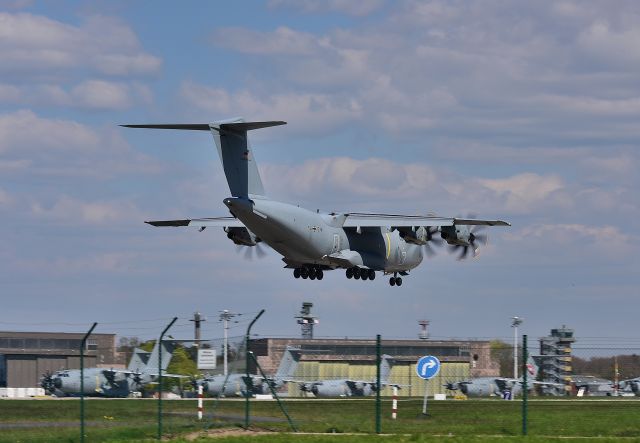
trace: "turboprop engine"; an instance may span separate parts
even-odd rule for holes
[[[228,227],[224,229],[227,233],[227,237],[231,240],[237,245],[246,246],[256,246],[262,240],[245,227]]]

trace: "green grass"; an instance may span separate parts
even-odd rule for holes
[[[482,400],[429,402],[429,417],[421,416],[422,400],[400,400],[398,420],[390,420],[391,401],[382,401],[382,432],[388,434],[398,434],[393,437],[393,442],[434,441],[446,436],[448,441],[466,440],[477,441],[489,441],[501,435],[501,441],[521,440],[521,420],[522,403],[518,401]],[[594,437],[611,438],[628,437],[640,440],[640,401],[615,399],[608,401],[576,400],[572,401],[536,400],[529,402],[529,441],[547,441],[552,437]],[[0,442],[79,442],[79,400],[0,400],[0,427]],[[156,436],[157,422],[157,400],[102,400],[92,399],[85,401],[87,442],[150,441]],[[346,400],[292,400],[284,402],[299,431],[312,433],[371,434],[375,432],[375,402],[371,399],[350,399]],[[239,428],[244,419],[244,401],[222,401],[217,403],[216,415],[224,415],[224,419],[207,419],[199,423],[195,418],[195,400],[164,401],[163,436],[180,441],[188,433],[214,428]],[[277,434],[290,431],[289,426],[275,402],[251,401],[252,429],[273,432],[269,435],[219,437],[216,441],[244,441],[250,437],[253,443],[287,441],[317,442],[324,441],[370,441],[373,435],[312,436]],[[50,423],[46,428],[6,428],[6,426],[32,423]],[[205,403],[205,415],[210,414],[215,402],[211,399]],[[383,441],[392,440],[382,437],[375,437]]]

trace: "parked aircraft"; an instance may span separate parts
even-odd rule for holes
[[[326,270],[344,269],[348,279],[375,280],[377,271],[390,276],[389,285],[401,286],[403,277],[423,261],[423,247],[441,238],[459,252],[459,259],[477,255],[480,244],[486,243],[486,236],[478,231],[485,226],[510,226],[507,222],[496,220],[482,220],[424,215],[407,215],[351,212],[344,213],[312,211],[293,205],[270,199],[266,195],[248,139],[247,131],[286,124],[282,121],[246,122],[239,118],[203,124],[157,124],[121,125],[130,128],[168,129],[208,131],[213,135],[232,196],[222,200],[233,217],[151,221],[145,223],[158,227],[195,227],[202,231],[208,227],[222,227],[231,241],[240,246],[255,247],[262,241],[281,254],[286,268],[293,269],[294,278],[322,280]]]
[[[340,379],[327,379],[329,380],[309,381],[298,381],[299,385],[302,392],[311,393],[318,397],[362,397],[374,394],[378,388],[376,380],[362,380]],[[383,388],[389,384],[388,381],[392,367],[393,359],[390,355],[382,355],[381,368],[381,387]]]
[[[640,395],[640,377],[637,378],[624,380],[619,382],[619,387],[621,391],[626,392],[631,392],[636,395]]]
[[[453,391],[457,390],[470,397],[497,396],[501,396],[506,392],[510,392],[512,396],[516,396],[522,393],[523,377],[517,379],[501,377],[478,377],[463,381],[445,384],[446,389]],[[530,389],[536,384],[550,384],[537,381],[538,367],[530,356],[527,366],[527,384]]]
[[[126,397],[133,392],[141,390],[145,385],[156,381],[159,375],[158,364],[158,355],[159,347],[157,342],[151,353],[138,348],[134,350],[131,360],[126,370],[98,368],[88,368],[84,370],[84,395],[91,396],[114,397]],[[44,375],[40,383],[47,393],[60,397],[65,396],[79,396],[81,392],[81,371],[77,369],[67,369]],[[163,343],[162,368],[164,372],[169,364],[172,352],[168,343]],[[162,374],[168,376],[175,376],[171,374]]]
[[[282,387],[294,374],[300,359],[300,350],[292,348],[287,348],[284,353],[280,363],[278,369],[273,378],[265,378],[259,375],[250,375],[252,388],[248,390],[245,381],[246,375],[238,373],[234,374],[209,376],[194,381],[194,386],[203,385],[203,393],[214,397],[221,396],[228,397],[241,396],[261,394],[268,394],[271,392],[269,384],[276,390]]]

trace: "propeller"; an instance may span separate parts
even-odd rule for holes
[[[426,226],[426,239],[427,243],[423,245],[425,251],[428,256],[433,257],[436,253],[436,252],[432,245],[440,247],[442,245],[443,241],[441,237],[437,237],[433,236],[439,231],[437,227],[432,227]]]
[[[43,375],[41,379],[41,387],[47,392],[54,392],[55,390],[55,385],[52,371],[48,370]]]
[[[479,253],[479,246],[481,243],[484,247],[488,241],[488,235],[480,233],[487,227],[480,225],[470,227],[472,228],[469,230],[468,245],[450,245],[449,249],[451,253],[459,252],[457,260],[463,260],[469,257],[471,255],[474,259]],[[469,213],[466,218],[471,219],[477,219],[478,215],[474,213]]]
[[[236,252],[240,253],[244,249],[244,259],[251,261],[255,258],[261,258],[266,257],[267,253],[263,247],[259,243],[254,246],[237,245]]]

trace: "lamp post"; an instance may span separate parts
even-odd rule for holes
[[[512,323],[511,327],[514,328],[514,348],[513,352],[514,358],[514,379],[518,379],[518,368],[517,370],[518,364],[517,352],[518,340],[518,326],[523,323],[523,318],[516,316],[512,317]]]

